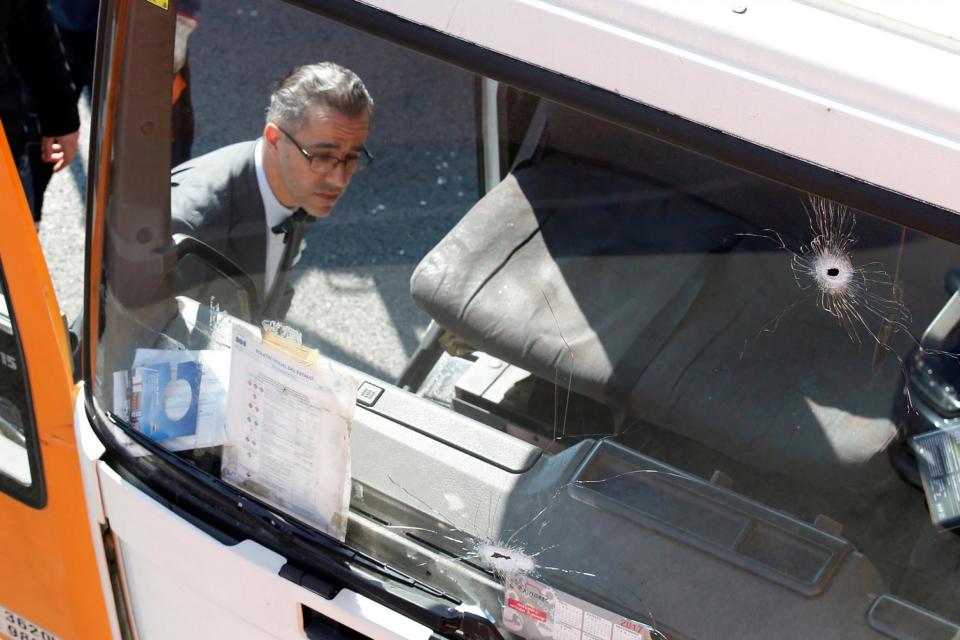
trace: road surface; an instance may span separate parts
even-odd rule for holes
[[[287,321],[304,331],[304,341],[332,357],[384,378],[394,379],[417,344],[428,321],[408,297],[408,278],[420,258],[477,199],[477,178],[473,91],[474,75],[281,3],[249,0],[204,0],[198,28],[190,39],[190,59],[196,126],[194,156],[233,142],[257,137],[263,126],[263,114],[273,83],[295,65],[329,59],[351,68],[363,78],[377,105],[368,145],[376,158],[372,169],[357,175],[332,216],[312,226],[306,251],[295,276],[297,295]],[[81,311],[84,233],[83,227],[86,168],[85,156],[54,178],[48,191],[40,235],[63,312],[71,319]],[[83,97],[84,139],[90,111]]]

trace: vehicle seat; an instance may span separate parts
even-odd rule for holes
[[[853,346],[834,318],[811,303],[795,304],[802,295],[790,268],[790,255],[768,240],[749,236],[770,229],[806,236],[802,194],[548,103],[544,147],[484,196],[420,263],[411,278],[411,292],[418,305],[442,326],[480,350],[641,419],[693,439],[738,460],[816,484],[862,488],[876,487],[891,477],[883,452],[896,431],[888,416],[895,388],[875,380],[896,380],[896,374],[873,377],[868,350]],[[793,305],[803,310],[776,316]]]

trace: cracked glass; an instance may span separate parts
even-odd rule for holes
[[[290,66],[327,57],[357,72],[377,104],[365,144],[378,159],[370,170],[356,175],[330,215],[309,223],[289,274],[293,298],[283,315],[256,319],[239,278],[226,278],[209,257],[194,253],[172,269],[207,270],[197,286],[175,289],[145,313],[130,312],[108,283],[97,395],[103,407],[117,407],[115,377],[136,367],[137,350],[229,352],[229,326],[236,321],[271,321],[348,372],[359,391],[351,436],[350,513],[345,543],[441,594],[448,604],[491,620],[504,636],[536,638],[824,638],[925,637],[919,628],[959,629],[960,541],[950,530],[960,523],[954,431],[960,411],[957,335],[960,247],[868,212],[761,177],[764,166],[738,169],[584,113],[294,9],[280,6],[259,15],[304,35],[304,45],[285,49],[230,10],[217,16],[267,50],[284,50]],[[269,84],[283,69],[256,67],[264,83],[240,83],[246,64],[223,70],[239,94],[213,127],[223,96],[200,81],[192,89],[199,132],[189,164],[228,144],[260,137]],[[220,478],[223,442],[173,443],[156,441],[207,475]],[[262,288],[265,266],[225,240],[219,247]],[[217,53],[201,28],[192,37],[190,65],[214,68]],[[478,107],[483,88],[493,87],[496,99]],[[319,33],[329,46],[312,48]]]

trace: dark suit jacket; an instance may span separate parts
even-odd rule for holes
[[[0,117],[15,159],[23,152],[26,139],[24,130],[27,108],[22,99],[21,80],[26,84],[39,119],[43,135],[56,136],[76,131],[79,127],[77,98],[54,24],[45,0],[6,0],[0,3]]]
[[[256,175],[254,153],[256,140],[230,145],[190,160],[174,168],[171,175],[171,233],[183,233],[204,241],[237,263],[254,280],[261,302],[259,308],[253,310],[253,320],[284,318],[292,302],[293,290],[287,283],[288,272],[279,269],[270,297],[264,300],[264,271],[266,255],[266,228],[265,215]],[[208,305],[212,296],[222,309],[236,313],[231,307],[235,302],[235,290],[218,281],[213,271],[191,256],[178,265],[175,277],[175,290]],[[293,235],[294,246],[299,246],[306,228],[300,227]]]

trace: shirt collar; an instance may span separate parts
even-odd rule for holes
[[[258,185],[265,213],[266,224],[269,229],[281,223],[295,211],[296,207],[290,208],[286,207],[277,199],[268,182],[265,174],[263,158],[263,146],[264,142],[261,137],[257,142],[255,149],[255,167]]]

